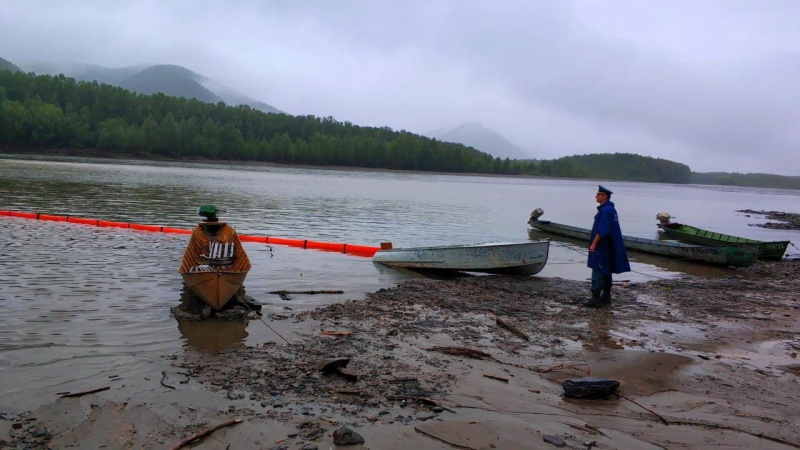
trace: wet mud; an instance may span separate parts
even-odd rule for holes
[[[333,305],[263,319],[272,326],[293,329],[289,345],[278,339],[258,346],[226,348],[212,353],[182,352],[171,356],[172,371],[161,381],[173,387],[151,392],[103,392],[75,398],[64,398],[33,411],[0,419],[0,448],[163,448],[228,419],[239,418],[244,422],[214,432],[197,448],[330,448],[334,431],[345,424],[367,441],[351,448],[549,448],[561,440],[569,448],[707,448],[725,446],[764,448],[799,448],[800,436],[795,417],[800,417],[800,391],[798,387],[800,339],[800,260],[757,265],[727,279],[684,278],[614,286],[611,305],[595,309],[582,306],[589,296],[588,283],[552,278],[490,276],[411,280],[392,288]],[[619,394],[606,400],[564,399],[562,381],[586,376],[602,376],[621,382]],[[352,377],[320,370],[324,360],[345,357]]]

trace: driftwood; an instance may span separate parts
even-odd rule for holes
[[[279,290],[275,291],[270,291],[269,294],[277,294],[282,300],[287,301],[291,300],[290,294],[306,294],[310,295],[321,294],[342,294],[345,292],[341,290]]]
[[[73,393],[66,393],[61,395],[62,398],[75,397],[79,397],[85,395],[103,391],[111,389],[109,388],[111,387],[108,386],[104,387],[85,391]]]
[[[189,444],[194,441],[202,438],[207,436],[211,434],[215,431],[221,428],[227,427],[231,425],[237,424],[242,422],[242,419],[233,419],[205,430],[189,437],[183,440],[174,446],[169,448],[172,450],[177,450]]]
[[[389,400],[414,400],[432,406],[439,407],[447,411],[453,413],[457,412],[447,407],[442,405],[435,401],[431,399],[423,397],[409,396],[391,396],[386,398]]]
[[[359,390],[337,390],[336,392],[337,394],[348,395],[360,395],[363,393]]]
[[[311,295],[320,294],[342,294],[345,292],[341,290],[280,290],[276,291],[270,291],[269,294],[276,294],[280,295],[282,294],[286,295],[297,294],[307,294]]]
[[[507,383],[508,383],[509,379],[508,378],[492,375],[487,374],[483,374],[483,378],[484,377],[501,381]]]
[[[321,335],[332,336],[348,336],[353,334],[353,332],[351,331],[330,331],[324,330],[319,332]]]
[[[530,338],[523,332],[518,328],[510,323],[504,320],[499,317],[496,317],[496,323],[504,327],[526,341],[530,341]]]
[[[429,351],[434,351],[442,353],[453,356],[459,356],[466,357],[474,359],[494,359],[490,354],[477,350],[464,347],[438,346],[435,346],[427,349]]]

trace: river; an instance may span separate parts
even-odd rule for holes
[[[519,241],[547,236],[530,233],[526,224],[531,210],[540,206],[546,212],[542,219],[589,228],[592,222],[598,181],[283,167],[257,165],[103,160],[80,158],[18,158],[0,154],[0,210],[23,211],[188,228],[195,226],[198,206],[211,203],[224,211],[221,217],[242,233],[368,245],[390,242],[396,247]],[[254,345],[278,339],[258,320],[246,325],[216,321],[200,324],[178,324],[168,311],[180,301],[182,282],[177,270],[188,237],[0,216],[0,394],[0,413],[29,409],[56,397],[57,392],[88,389],[126,377],[150,380],[170,365],[168,356],[178,351],[213,351],[229,345]],[[727,233],[765,240],[789,240],[800,247],[800,233],[754,227],[766,219],[735,212],[744,209],[800,212],[800,191],[730,187],[599,181],[612,190],[625,235],[656,238],[656,212],[669,212],[682,222]],[[366,258],[294,248],[245,243],[253,267],[245,283],[248,294],[264,305],[266,314],[292,313],[339,301],[363,298],[363,294],[393,285],[415,275],[380,267]],[[689,274],[707,277],[732,276],[735,270],[632,254],[633,271],[614,280],[637,282]],[[586,280],[585,247],[553,239],[548,264],[538,276]],[[287,302],[268,292],[276,290],[343,290],[343,295],[298,296]],[[272,321],[286,332],[293,332],[291,321]]]

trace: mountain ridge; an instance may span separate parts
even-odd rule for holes
[[[216,103],[224,99],[207,89],[198,82],[199,75],[185,67],[174,65],[154,65],[130,76],[121,81],[118,86],[131,91],[148,95],[159,93],[176,97],[193,98],[208,103]]]
[[[439,128],[422,134],[426,136],[448,142],[460,143],[469,146],[498,158],[503,159],[507,158],[512,159],[534,159],[519,147],[498,133],[477,122],[466,122],[452,128]]]

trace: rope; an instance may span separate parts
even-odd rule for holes
[[[240,302],[245,305],[247,309],[251,312],[265,325],[279,337],[284,340],[287,344],[291,345],[293,343],[292,342],[279,333],[262,319],[259,314],[252,310],[249,305],[245,302]]]
[[[566,248],[582,255],[588,255],[588,251],[580,251],[570,246],[565,245],[560,243],[556,243],[556,246]],[[631,272],[650,277],[658,279],[669,279],[669,277],[664,277],[645,273],[633,270]],[[550,263],[553,264],[572,264],[570,263]],[[552,241],[550,245],[553,245]]]
[[[630,271],[638,274],[655,278],[660,279],[669,279],[669,277],[665,277],[649,274],[633,270]]]
[[[585,250],[581,251],[576,249],[571,246],[566,245],[561,243],[556,243],[555,242],[555,246],[562,247],[575,252],[584,256],[588,254],[588,251]],[[554,244],[551,240],[551,245],[554,245]]]

